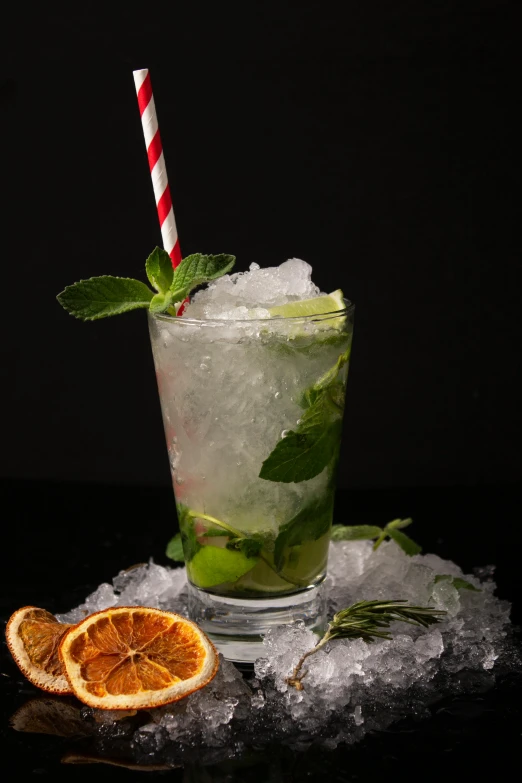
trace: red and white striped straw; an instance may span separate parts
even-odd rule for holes
[[[171,257],[173,267],[176,268],[181,261],[181,253],[166,168],[149,73],[149,69],[142,69],[133,72],[137,96],[153,187],[164,248]]]

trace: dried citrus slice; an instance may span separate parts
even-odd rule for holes
[[[9,619],[6,629],[6,640],[11,653],[16,663],[22,672],[31,683],[46,691],[59,694],[67,694],[72,693],[69,683],[63,673],[58,653],[59,645],[64,635],[71,626],[67,624],[62,624],[50,613],[45,610],[31,606],[26,606],[16,611]]]
[[[203,687],[215,676],[219,663],[217,652],[207,637],[194,623],[179,615],[147,607],[113,607],[91,615],[69,630],[62,640],[59,652],[64,671],[77,698],[91,707],[109,710],[145,709],[174,702]]]

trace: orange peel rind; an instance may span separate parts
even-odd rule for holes
[[[177,614],[152,608],[131,606],[127,607],[113,607],[94,613],[69,629],[62,639],[59,648],[59,655],[63,671],[73,692],[79,700],[91,707],[104,710],[127,710],[152,708],[176,701],[203,687],[212,680],[218,670],[219,660],[216,650],[208,638],[195,623]]]
[[[7,623],[6,632],[6,641],[12,656],[19,669],[32,684],[45,691],[56,694],[71,694],[72,690],[67,679],[63,673],[58,651],[61,640],[72,626],[68,624],[61,624],[50,612],[33,606],[25,606],[14,612]]]

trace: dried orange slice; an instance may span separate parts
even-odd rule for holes
[[[26,606],[16,611],[9,619],[6,629],[6,640],[11,653],[16,663],[22,672],[31,683],[46,691],[58,694],[68,694],[72,693],[69,683],[63,673],[58,652],[59,646],[63,636],[72,625],[59,623],[53,615],[45,610],[31,606]]]
[[[198,626],[180,615],[146,607],[113,607],[91,615],[69,630],[62,640],[59,651],[64,672],[76,697],[91,707],[108,710],[122,710],[151,708],[176,701],[205,686],[216,674],[219,662],[215,648]]]

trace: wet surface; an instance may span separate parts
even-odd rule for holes
[[[172,781],[275,781],[329,780],[333,781],[380,780],[390,775],[403,781],[427,779],[461,780],[463,775],[483,779],[486,766],[516,764],[522,726],[521,677],[509,672],[495,680],[489,675],[462,677],[461,692],[417,710],[414,716],[368,735],[359,743],[330,750],[305,737],[291,746],[265,738],[261,747],[245,743],[236,735],[229,746],[208,748],[168,745],[158,751],[131,743],[136,730],[148,720],[143,713],[124,718],[109,729],[72,697],[55,697],[40,692],[23,679],[3,644],[0,665],[0,730],[4,766],[19,775],[46,775],[68,781],[73,765],[75,781],[95,777],[117,781],[146,770],[150,776],[169,775]],[[162,550],[173,529],[174,504],[169,491],[13,483],[5,488],[4,497],[10,505],[12,519],[6,549],[10,556],[2,571],[2,620],[22,605],[33,604],[54,612],[64,611],[80,602],[95,586],[124,568],[153,556],[158,563],[167,563]],[[422,490],[357,493],[339,496],[336,509],[350,508],[338,521],[381,523],[399,515],[415,517],[416,536],[424,548],[459,562],[464,568],[495,562],[499,596],[516,602],[520,581],[516,543],[487,536],[491,521],[512,518],[512,505],[519,495],[515,489]],[[520,621],[520,609],[515,604],[514,619]]]

